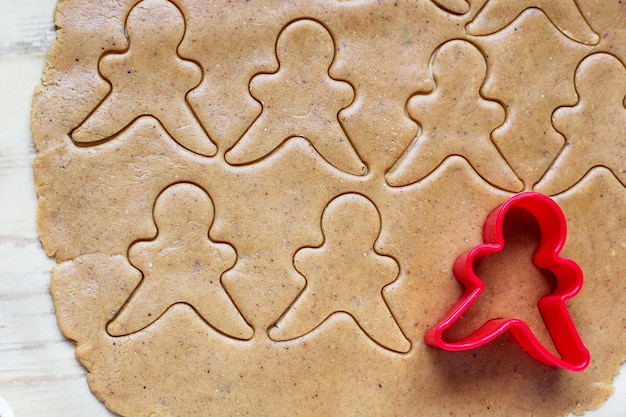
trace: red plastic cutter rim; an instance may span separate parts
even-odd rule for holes
[[[426,332],[425,340],[428,345],[451,351],[460,351],[473,349],[485,345],[508,330],[524,350],[541,363],[574,371],[580,371],[586,368],[590,360],[589,352],[583,343],[570,316],[565,303],[579,292],[583,284],[583,275],[579,266],[573,260],[561,258],[559,254],[566,240],[566,220],[560,208],[550,197],[534,192],[524,192],[515,195],[490,213],[486,220],[483,230],[483,243],[457,258],[454,265],[454,275],[465,288],[464,293],[457,302],[437,324]],[[556,356],[544,347],[534,335],[526,323],[518,319],[492,319],[468,336],[456,341],[446,341],[442,334],[457,321],[480,295],[484,289],[484,283],[476,274],[473,268],[474,260],[500,251],[504,248],[503,221],[511,207],[518,207],[524,209],[534,216],[540,226],[541,242],[533,258],[533,263],[539,268],[551,271],[556,279],[556,287],[553,292],[541,298],[537,304],[543,320],[561,357]]]

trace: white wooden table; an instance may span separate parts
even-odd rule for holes
[[[0,417],[12,417],[5,404],[9,404],[16,417],[110,417],[114,415],[89,393],[85,377],[85,371],[74,358],[74,344],[63,337],[57,327],[48,285],[53,261],[46,257],[37,237],[36,222],[36,202],[31,166],[35,153],[30,130],[30,106],[33,89],[38,84],[45,61],[45,54],[54,37],[53,11],[56,0],[0,0]],[[626,413],[626,365],[616,381],[617,391],[601,409],[588,413],[585,417],[624,417]]]

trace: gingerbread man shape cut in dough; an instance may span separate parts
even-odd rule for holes
[[[111,91],[82,124],[72,132],[72,139],[78,144],[97,144],[113,138],[141,116],[149,115],[157,118],[172,138],[186,149],[204,156],[213,156],[217,150],[186,100],[186,94],[201,83],[202,71],[195,63],[180,58],[176,52],[185,34],[185,20],[179,9],[167,0],[143,0],[130,11],[126,23],[126,30],[129,41],[128,50],[120,54],[114,53],[104,55],[99,64],[100,73],[111,83]]]
[[[432,71],[436,87],[430,94],[413,96],[408,102],[407,107],[409,115],[421,124],[422,129],[415,143],[408,148],[387,175],[388,183],[393,186],[401,186],[417,182],[433,172],[449,155],[462,155],[484,179],[503,190],[520,191],[523,185],[497,149],[490,137],[491,132],[503,123],[505,115],[501,105],[497,102],[484,99],[479,92],[486,75],[486,66],[484,58],[478,49],[467,42],[458,40],[448,42],[435,52],[432,64]]]
[[[254,162],[266,156],[291,137],[300,137],[309,141],[316,150],[328,163],[345,172],[356,175],[363,175],[368,171],[351,143],[338,118],[338,113],[352,103],[354,93],[351,86],[346,82],[333,79],[329,74],[335,55],[335,48],[333,38],[324,26],[314,20],[299,20],[286,27],[278,37],[276,51],[279,64],[278,72],[271,74],[259,74],[252,79],[250,85],[251,94],[262,103],[262,113],[231,150],[226,153],[226,161],[232,164],[240,165]]]
[[[535,8],[540,9],[559,30],[571,39],[584,44],[597,44],[600,38],[590,27],[574,0],[487,0],[477,15],[467,26],[468,34],[479,36],[492,34],[511,24],[521,13],[528,9]]]
[[[129,261],[143,273],[143,279],[116,317],[108,326],[108,332],[115,336],[129,334],[139,331],[154,322],[174,304],[187,303],[212,327],[225,335],[240,339],[250,339],[254,333],[243,318],[221,283],[221,275],[235,264],[236,256],[234,249],[228,244],[215,242],[210,239],[209,230],[213,222],[214,210],[210,197],[194,184],[180,183],[167,188],[157,199],[153,210],[158,233],[154,240],[139,241],[131,246],[128,253]]]
[[[553,124],[566,138],[566,143],[550,168],[541,180],[536,184],[535,189],[545,194],[555,194],[570,188],[577,182],[594,166],[603,166],[609,169],[625,187],[626,185],[626,69],[623,63],[613,56],[605,53],[591,55],[582,61],[576,72],[575,83],[579,99],[578,103],[572,107],[562,107],[556,110],[553,116]]]
[[[296,252],[294,259],[295,268],[307,279],[307,285],[298,298],[270,331],[270,337],[275,340],[287,340],[299,337],[313,330],[334,313],[343,312],[350,314],[367,335],[383,347],[400,352],[408,352],[410,344],[401,331],[383,296],[383,288],[395,281],[399,273],[398,263],[391,257],[379,254],[375,248],[381,226],[380,214],[370,200],[358,194],[347,194],[336,198],[326,207],[322,219],[324,242],[320,247],[303,248]]]
[[[565,139],[554,127],[551,120],[554,110],[565,105],[572,105],[577,101],[573,77],[576,68],[591,48],[572,40],[559,31],[545,15],[536,9],[525,10],[511,25],[493,35],[477,38],[475,42],[486,58],[488,69],[487,78],[481,90],[485,95],[503,104],[506,109],[506,121],[491,133],[491,138],[518,178],[523,181],[525,189],[530,189],[544,174],[562,147]],[[519,53],[532,44],[533,54]]]

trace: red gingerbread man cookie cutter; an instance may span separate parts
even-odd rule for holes
[[[451,351],[459,351],[468,350],[482,346],[508,331],[525,350],[534,358],[547,365],[580,372],[589,364],[590,356],[578,333],[566,306],[566,302],[579,292],[583,284],[583,275],[579,266],[573,260],[561,258],[559,254],[564,244],[566,236],[566,220],[560,208],[552,199],[542,194],[533,192],[523,192],[512,197],[489,214],[483,228],[483,243],[457,258],[454,265],[454,275],[466,290],[458,301],[435,326],[426,332],[425,340],[428,345]],[[503,223],[508,211],[514,207],[524,209],[535,218],[539,226],[541,241],[533,257],[533,262],[536,267],[549,271],[555,276],[556,286],[552,292],[539,300],[538,305],[542,318],[560,356],[557,356],[544,347],[534,335],[526,323],[518,319],[493,319],[486,322],[477,330],[468,336],[456,341],[445,341],[442,334],[457,321],[480,295],[484,288],[484,284],[474,271],[474,260],[499,252],[504,248]]]

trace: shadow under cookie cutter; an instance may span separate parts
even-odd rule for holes
[[[547,196],[534,192],[524,192],[515,195],[490,213],[485,222],[483,229],[483,243],[457,258],[454,265],[454,275],[465,288],[463,295],[438,323],[425,333],[425,340],[428,345],[451,351],[461,351],[473,349],[482,346],[508,331],[528,354],[540,362],[553,367],[558,367],[573,371],[581,371],[586,368],[590,360],[590,355],[579,335],[565,304],[581,290],[583,283],[582,269],[573,261],[559,256],[566,238],[566,222],[563,213],[557,204]],[[550,271],[555,277],[556,285],[553,291],[539,300],[538,305],[542,318],[557,350],[561,357],[557,356],[544,347],[534,335],[526,323],[518,319],[492,319],[483,324],[478,330],[457,341],[445,341],[442,334],[453,325],[469,308],[482,292],[485,286],[474,270],[474,260],[502,251],[504,247],[503,222],[508,212],[514,207],[524,209],[535,218],[539,226],[541,241],[533,257],[533,264],[538,268]]]

